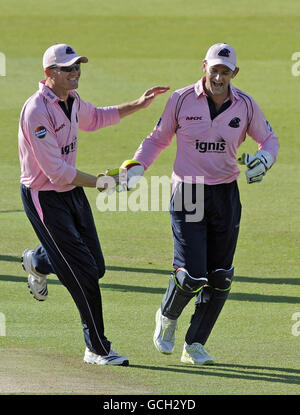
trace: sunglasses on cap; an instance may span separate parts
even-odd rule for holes
[[[80,63],[76,63],[69,66],[59,66],[53,65],[48,68],[51,69],[59,69],[60,71],[67,72],[72,72],[73,68],[74,69],[77,71],[81,70],[80,69]]]

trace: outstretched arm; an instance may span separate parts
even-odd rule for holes
[[[131,102],[118,105],[117,107],[119,111],[120,118],[122,118],[135,112],[139,110],[147,107],[152,103],[156,96],[162,94],[166,92],[170,89],[169,87],[157,86],[147,90],[141,97]]]

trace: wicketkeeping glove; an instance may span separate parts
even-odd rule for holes
[[[140,162],[136,160],[125,160],[120,167],[120,170],[122,170],[122,172],[125,172],[126,176],[125,184],[121,185],[121,182],[120,185],[120,190],[118,191],[130,190],[134,188],[135,186],[139,181],[143,175],[144,173],[144,168]]]
[[[116,169],[107,169],[105,173],[106,174],[102,173],[98,174],[98,178],[96,184],[96,188],[101,192],[105,192],[109,194],[112,194],[115,190],[118,191],[122,191],[120,189],[127,185],[126,176],[126,172],[124,169],[118,168],[114,168]]]
[[[252,155],[247,153],[243,153],[241,157],[238,158],[238,163],[242,165],[247,165],[248,169],[245,173],[248,185],[249,184],[257,182],[261,182],[268,169],[271,167],[274,161],[270,153],[264,150],[260,150],[254,155]]]

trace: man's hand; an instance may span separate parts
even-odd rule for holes
[[[157,86],[147,90],[141,97],[136,100],[129,103],[126,103],[118,105],[118,109],[120,117],[121,118],[134,113],[135,112],[141,109],[148,107],[152,102],[158,94],[159,95],[167,92],[170,88],[171,87]]]
[[[241,157],[237,160],[239,164],[247,165],[248,169],[245,173],[248,184],[259,182],[261,182],[268,169],[272,166],[273,162],[273,157],[268,152],[263,150],[259,150],[255,156],[251,155],[247,153],[243,153]]]
[[[116,168],[114,169],[110,169],[106,170],[105,175],[104,173],[100,173],[97,180],[96,187],[100,192],[104,191],[108,193],[108,194],[112,194],[115,190],[120,191],[122,191],[124,187],[127,188],[127,180],[126,169],[120,168]]]
[[[166,92],[171,88],[169,87],[157,86],[152,88],[151,88],[146,91],[145,92],[138,100],[138,104],[140,108],[145,108],[149,106],[152,103],[156,96],[162,94]]]

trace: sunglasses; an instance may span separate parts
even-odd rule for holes
[[[69,66],[61,67],[63,66],[58,66],[54,65],[49,68],[52,69],[59,69],[60,71],[67,72],[72,72],[73,68],[74,69],[77,71],[81,70],[80,69],[80,63],[76,63],[74,64]]]

